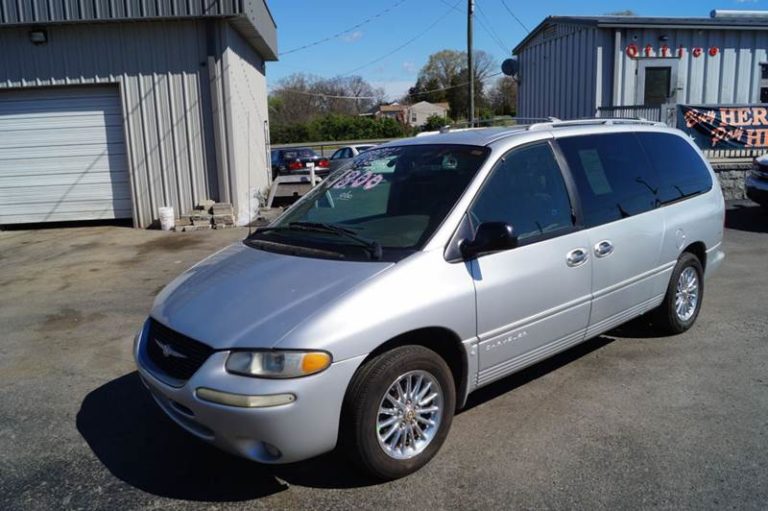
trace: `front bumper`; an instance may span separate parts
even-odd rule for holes
[[[746,194],[749,199],[763,206],[768,207],[768,180],[758,178],[751,174],[747,174],[745,185]]]
[[[307,377],[281,380],[252,378],[230,374],[224,368],[229,351],[215,351],[188,381],[175,383],[157,374],[147,356],[145,347],[146,327],[137,336],[134,354],[141,378],[162,410],[173,420],[188,432],[229,452],[261,463],[288,463],[302,460],[330,451],[336,446],[342,402],[349,382],[364,356],[333,363],[326,371]],[[244,408],[217,404],[199,399],[194,391],[202,387],[235,394],[260,395],[293,394],[297,398],[289,404],[260,408]]]

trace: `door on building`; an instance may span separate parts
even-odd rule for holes
[[[132,218],[132,204],[121,108],[117,87],[57,87],[29,90],[0,91],[0,224],[11,224],[81,220]]]
[[[677,77],[677,70],[678,60],[669,58],[647,59],[641,60],[638,64],[637,95],[636,99],[638,104],[653,106],[659,106],[666,103],[675,103],[678,88]]]

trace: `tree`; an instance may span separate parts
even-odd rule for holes
[[[428,117],[425,123],[422,127],[422,131],[436,131],[450,123],[446,118],[437,114],[433,114]]]
[[[447,49],[432,54],[425,65],[421,68],[414,86],[409,91],[411,102],[428,101],[433,103],[442,102],[448,102],[452,118],[466,117],[468,108],[468,87],[469,75],[467,67],[467,52]],[[485,103],[483,88],[483,79],[487,77],[496,66],[495,60],[487,53],[478,49],[474,54],[475,102],[479,110]]]
[[[383,89],[374,87],[359,76],[324,78],[301,73],[295,73],[279,81],[270,94],[269,98],[270,114],[270,123],[278,125],[284,125],[309,122],[315,118],[329,113],[355,115],[365,112],[385,99]]]
[[[514,115],[516,112],[516,107],[518,87],[517,81],[508,75],[497,79],[488,92],[488,100],[490,108],[495,115]]]

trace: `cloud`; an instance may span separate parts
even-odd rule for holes
[[[363,32],[359,30],[355,31],[344,35],[342,37],[343,42],[352,43],[359,41],[363,36]]]
[[[415,63],[414,63],[410,61],[406,61],[402,63],[402,69],[406,72],[410,74],[411,74],[415,73],[417,68]]]

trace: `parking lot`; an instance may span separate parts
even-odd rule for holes
[[[474,393],[467,409],[458,415],[445,445],[432,464],[402,480],[381,484],[362,478],[338,453],[286,467],[265,467],[226,455],[183,432],[158,410],[138,381],[131,355],[131,341],[160,287],[198,259],[246,235],[245,229],[168,233],[110,226],[0,231],[0,509],[447,509],[638,509],[767,509],[768,493],[768,216],[747,202],[729,205],[726,236],[726,264],[707,285],[703,310],[695,327],[680,337],[654,337],[640,320]]]

